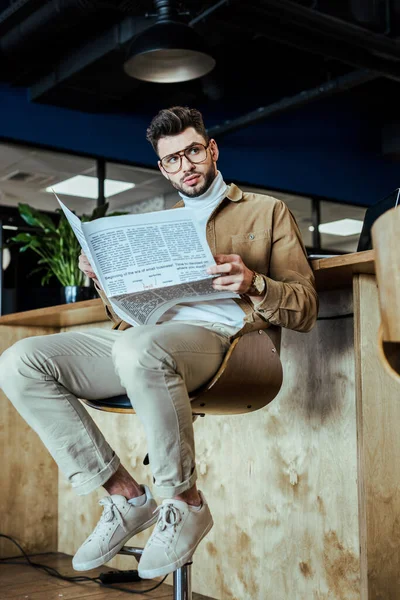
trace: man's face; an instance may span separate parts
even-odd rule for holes
[[[206,157],[204,161],[193,165],[184,154],[182,157],[182,165],[180,170],[176,173],[167,173],[159,160],[158,164],[163,175],[170,181],[174,188],[189,197],[198,197],[207,191],[211,185],[216,175],[217,171],[216,162],[218,158],[218,150],[216,142],[211,139],[209,145],[206,151]],[[189,148],[195,143],[206,145],[204,138],[192,128],[188,128],[180,134],[161,138],[158,143],[158,154],[161,159],[167,156]]]

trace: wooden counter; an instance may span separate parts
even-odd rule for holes
[[[87,301],[44,308],[6,315],[0,318],[0,325],[9,325],[51,327],[66,327],[99,322],[107,320],[101,300],[96,299]],[[315,274],[316,284],[318,291],[347,288],[352,287],[353,275],[359,273],[375,274],[373,251],[368,251],[310,261]]]
[[[378,358],[377,335],[380,319],[372,251],[312,261],[320,297],[319,321],[308,334],[282,329],[281,357],[284,371],[284,385],[272,404],[252,414],[198,419],[194,424],[199,485],[209,502],[216,524],[196,552],[193,571],[193,591],[221,600],[398,600],[400,596],[400,527],[400,435],[400,389],[383,368]],[[0,451],[3,457],[0,503],[2,532],[14,536],[28,551],[58,550],[72,555],[93,528],[100,514],[97,502],[103,490],[77,499],[39,440],[0,391]],[[99,299],[0,318],[0,353],[21,337],[90,327],[109,327]],[[152,486],[151,470],[141,464],[147,448],[143,430],[137,417],[88,410],[128,470],[141,482]],[[117,557],[109,566],[135,569],[135,563],[128,557]],[[15,549],[7,541],[0,545],[3,555],[15,555]],[[149,532],[143,532],[134,540],[136,545],[144,544]]]
[[[343,255],[310,261],[315,275],[317,291],[322,291],[334,289],[338,289],[351,288],[353,281],[353,276],[357,274],[375,274],[374,251],[371,250],[362,252]]]

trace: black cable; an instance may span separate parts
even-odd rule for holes
[[[29,556],[20,545],[19,543],[10,536],[0,533],[0,538],[2,537],[9,540],[16,545],[24,557],[26,562],[32,567],[36,569],[42,570],[53,577],[68,581],[79,583],[85,581],[92,581],[98,584],[99,586],[124,592],[128,594],[144,594],[152,591],[159,587],[164,582],[168,575],[167,575],[159,582],[154,586],[145,590],[136,591],[114,586],[113,584],[104,584],[98,577],[78,576],[73,576],[71,577],[60,574],[55,568],[32,561]],[[8,564],[21,565],[20,561],[17,562],[7,558],[0,558],[0,564]]]
[[[338,315],[323,317],[318,317],[317,320],[333,320],[337,319],[350,318],[354,316],[354,313],[347,313],[349,314]]]

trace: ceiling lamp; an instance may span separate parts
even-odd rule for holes
[[[129,56],[124,65],[125,72],[130,76],[141,80],[158,83],[173,83],[187,81],[201,77],[210,72],[215,67],[215,60],[207,51],[204,41],[192,27],[173,18],[177,13],[176,9],[173,9],[170,0],[155,0],[157,11],[157,19],[155,24],[151,26],[136,37],[129,49]]]

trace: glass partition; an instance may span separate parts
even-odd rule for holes
[[[356,252],[364,218],[367,208],[359,206],[343,204],[322,200],[320,202],[320,225],[321,249],[325,249],[337,251],[340,253],[349,253]]]

